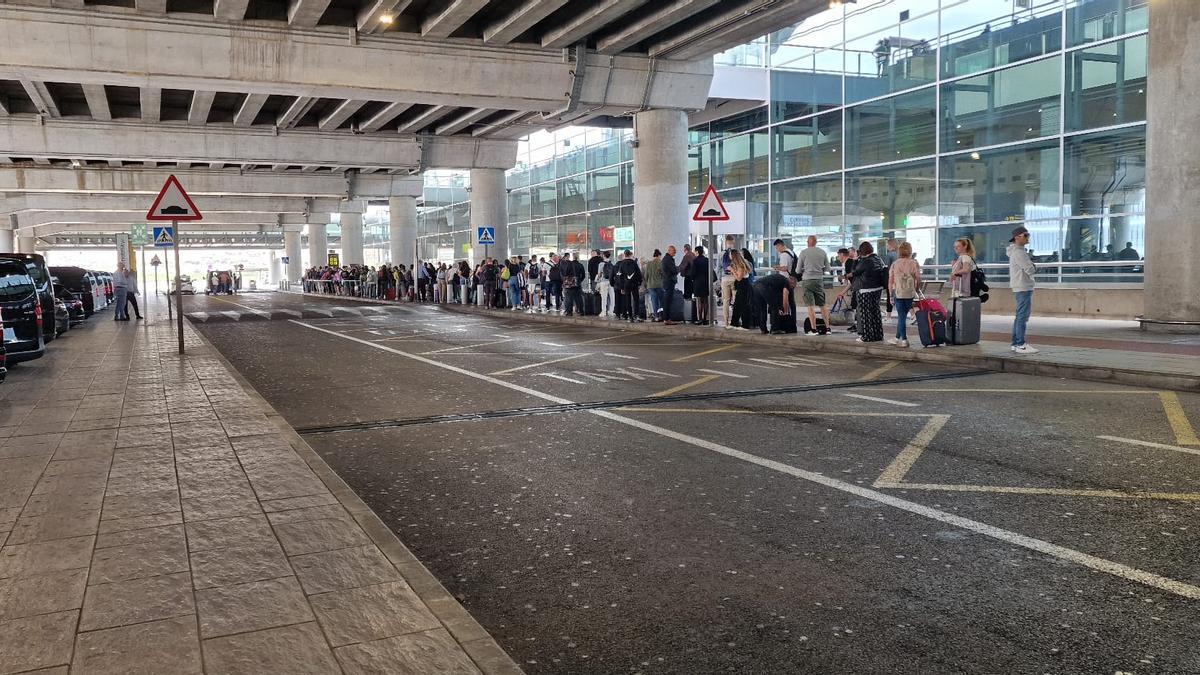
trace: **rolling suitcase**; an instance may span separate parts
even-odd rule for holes
[[[603,312],[604,306],[604,296],[598,292],[595,292],[588,294],[592,300],[592,304],[591,311],[587,314],[590,316],[599,316]]]
[[[582,292],[583,303],[582,314],[585,316],[590,316],[594,315],[595,298],[595,294],[590,292]]]
[[[955,345],[969,345],[980,342],[981,324],[981,299],[977,297],[959,297],[952,300],[952,313],[950,319],[950,342]]]
[[[685,300],[684,302],[682,291],[674,289],[671,301],[670,315],[664,319],[677,322],[683,322],[688,313],[685,313]]]
[[[940,307],[940,303],[922,301],[918,302],[917,320],[917,328],[922,345],[927,348],[936,347],[947,344],[946,314]]]

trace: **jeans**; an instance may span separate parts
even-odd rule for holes
[[[899,340],[907,340],[907,317],[913,306],[913,299],[895,298],[894,305],[897,316],[896,338]]]
[[[128,319],[127,308],[127,289],[124,287],[117,287],[115,290],[115,312],[114,319],[120,320],[123,319]]]
[[[1017,347],[1026,345],[1026,332],[1027,324],[1031,314],[1033,290],[1029,291],[1018,291],[1014,292],[1016,303],[1016,312],[1013,326],[1012,339],[1012,346]]]
[[[508,296],[511,307],[518,308],[522,306],[521,297],[521,289],[516,279],[509,279],[508,286]]]
[[[545,306],[548,311],[551,307],[552,301],[556,309],[562,309],[562,286],[561,281],[549,280],[546,289],[546,301]]]
[[[663,288],[648,288],[648,299],[650,306],[651,318],[661,310],[663,299]]]

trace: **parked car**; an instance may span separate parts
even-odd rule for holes
[[[6,363],[11,364],[39,358],[45,354],[45,343],[43,335],[43,312],[35,283],[26,265],[22,261],[0,260],[0,314],[4,322],[3,339],[6,351]]]
[[[86,318],[83,302],[60,283],[56,277],[53,280],[56,298],[62,300],[66,306],[69,316],[69,325],[73,327],[78,324],[83,322]]]
[[[71,324],[69,310],[66,304],[61,298],[54,297],[54,321],[53,334],[57,337],[68,331]]]
[[[115,296],[115,289],[113,282],[112,274],[107,272],[99,271],[92,271],[101,281],[105,298],[105,306],[113,304]]]
[[[39,254],[23,253],[0,253],[0,260],[11,260],[24,264],[35,284],[42,309],[46,342],[51,341],[62,332],[58,330],[55,306],[55,297],[51,280],[51,276],[43,256]]]
[[[177,290],[186,295],[194,295],[195,293],[194,285],[189,275],[180,275],[178,282],[178,288],[174,288],[176,282],[172,281],[172,288],[167,294],[174,294]]]
[[[59,279],[60,283],[78,299],[82,302],[85,318],[89,317],[103,307],[103,293],[100,288],[98,279],[89,271],[79,267],[50,267],[50,273]]]

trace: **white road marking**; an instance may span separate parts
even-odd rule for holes
[[[907,407],[918,407],[920,404],[895,400],[859,394],[847,393],[843,396],[854,398],[878,402]]]
[[[1187,454],[1200,455],[1200,449],[1176,446],[1134,439],[1119,437],[1101,435],[1096,437],[1099,439],[1140,446],[1153,448],[1170,450]]]
[[[539,373],[539,375],[553,378],[577,384],[585,384],[583,381],[570,378],[556,374],[550,373]]]
[[[544,366],[581,357],[591,355],[587,353],[581,353],[537,363],[525,365],[494,372],[490,375],[502,375],[520,371],[522,370]]]
[[[858,485],[754,455],[696,437],[663,428],[605,410],[591,410],[587,412],[608,420],[704,449],[835,490],[849,494],[1037,552],[1055,558],[1194,600],[1200,600],[1200,587],[1015,532],[1000,528]],[[290,320],[295,324],[446,370],[557,404],[573,404],[573,401],[534,390],[383,345],[332,331],[302,321]]]
[[[584,371],[571,371],[576,375],[583,377],[588,378],[601,383],[612,381],[626,381],[626,379],[605,373],[601,374],[595,374]]]
[[[546,346],[559,347],[565,346],[564,345],[556,343],[550,342],[542,342],[538,343]]]
[[[627,369],[668,377],[679,377],[675,375],[670,373],[646,368],[638,367],[632,367],[632,366]],[[617,369],[621,371],[627,370],[624,368]]]
[[[701,368],[696,371],[708,373],[716,375],[729,377],[743,379],[747,379],[749,376],[739,374],[731,373],[710,369]]]
[[[714,361],[714,363],[723,363],[732,364],[745,367],[753,367],[763,369],[773,369],[772,367],[753,363],[743,363],[736,359],[730,359],[726,360],[722,360]]]
[[[422,353],[426,355],[436,354],[463,349],[478,347],[509,342],[510,340],[506,339],[504,340],[500,340],[482,343],[478,343],[465,345],[437,350],[425,352]]]
[[[604,353],[605,356],[627,359],[632,360],[638,360],[638,357],[627,355],[611,353]]]

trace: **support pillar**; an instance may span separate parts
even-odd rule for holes
[[[36,253],[36,237],[32,236],[26,236],[22,235],[17,237],[17,244],[18,252],[23,253]]]
[[[301,237],[300,231],[285,231],[284,236],[285,256],[289,257],[286,267],[287,281],[294,283],[300,281],[303,276]]]
[[[635,135],[638,144],[634,151],[634,252],[637,257],[649,259],[655,247],[665,252],[667,246],[674,244],[680,251],[689,239],[690,216],[687,191],[688,121],[686,113],[678,110],[650,110],[634,115]]]
[[[16,252],[14,248],[15,243],[14,238],[14,233],[12,230],[0,229],[0,252]]]
[[[364,264],[362,221],[362,213],[342,212],[340,216],[341,238],[341,262],[343,266],[354,264]]]
[[[487,247],[488,255],[495,258],[505,258],[511,253],[507,234],[508,216],[507,212],[508,198],[504,171],[499,169],[471,169],[470,174],[470,206],[471,242],[475,241],[478,227],[495,227],[496,237],[496,245]],[[474,257],[478,261],[484,256],[481,246]]]
[[[308,226],[308,237],[310,266],[314,267],[327,265],[328,260],[328,242],[327,235],[328,217],[324,214],[314,214]]]
[[[1200,108],[1194,104],[1200,97],[1200,78],[1196,70],[1200,51],[1200,3],[1175,0],[1151,0],[1149,10],[1149,45],[1147,106],[1146,237],[1143,330],[1200,333],[1200,296],[1193,291],[1200,286],[1200,262],[1192,254],[1200,245],[1200,230],[1195,223],[1195,196],[1200,193],[1200,173],[1195,169],[1196,158],[1200,153],[1200,139],[1194,131],[1200,127]]]
[[[389,261],[393,264],[403,264],[410,268],[415,260],[415,249],[417,229],[417,216],[416,201],[415,197],[401,196],[389,198]]]

